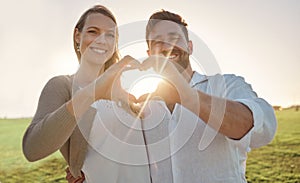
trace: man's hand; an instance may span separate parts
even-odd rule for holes
[[[163,100],[166,104],[170,111],[172,112],[176,103],[181,103],[180,101],[180,97],[179,93],[174,85],[167,81],[164,80],[159,83],[157,88],[154,92],[149,94],[145,94],[141,96],[137,99],[137,103],[139,103],[141,104],[146,102],[150,100]]]
[[[148,102],[145,100],[155,99],[164,100],[170,111],[172,112],[175,105],[177,103],[184,105],[189,108],[194,108],[194,106],[189,106],[193,98],[197,96],[197,92],[191,88],[187,80],[184,76],[185,73],[180,73],[174,64],[177,64],[170,61],[165,57],[159,56],[149,56],[141,65],[141,70],[146,70],[152,67],[156,72],[162,76],[164,80],[160,82],[156,91],[150,94],[146,94],[140,97],[137,101],[139,103]]]

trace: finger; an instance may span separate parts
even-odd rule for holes
[[[135,116],[136,116],[137,112],[137,108],[133,107],[133,105],[137,103],[137,100],[135,96],[129,93],[124,90],[120,90],[116,98],[112,98],[113,102],[114,100],[118,106],[118,107],[122,108],[129,113]]]
[[[70,180],[72,177],[71,173],[70,172],[69,168],[68,166],[65,170],[66,174],[66,180]]]
[[[153,68],[158,74],[162,74],[170,63],[170,62],[167,58],[167,57],[155,55],[156,56],[151,56],[146,59],[141,65],[141,70],[147,70],[151,68]]]
[[[137,103],[143,103],[147,101],[151,98],[151,94],[149,93],[148,93],[141,95],[137,100],[136,104]]]
[[[160,61],[166,59],[162,57],[157,55],[153,55],[151,56],[150,56],[142,62],[141,67],[139,67],[143,70],[146,70],[152,67],[155,69],[157,69],[159,67],[159,63],[162,62]]]
[[[135,96],[127,92],[126,91],[128,99],[130,102],[137,103],[137,100]]]
[[[114,69],[113,73],[115,78],[119,78],[122,74],[124,72],[129,70],[138,69],[140,66],[140,62],[132,57],[130,56],[125,56],[124,58],[120,60],[117,64],[118,64]]]
[[[129,103],[129,104],[131,111],[135,113],[136,114],[138,114],[139,113],[141,109],[141,105],[138,103],[134,103],[133,102]]]
[[[128,104],[130,102],[137,103],[137,100],[135,96],[122,89],[118,92],[117,96],[118,94],[118,100],[127,101]]]
[[[82,177],[80,177],[76,179],[75,178],[74,183],[83,183],[84,180],[86,180]]]
[[[116,97],[120,100],[130,102],[128,101],[135,102],[136,104],[137,100],[136,97],[130,93],[129,93],[120,86],[116,94],[117,94],[118,97]]]
[[[140,70],[147,70],[151,68],[153,68],[156,72],[157,70],[157,63],[156,63],[157,61],[156,56],[149,56],[148,58],[143,61],[141,65]]]
[[[134,58],[128,55],[124,57],[118,62],[118,65],[124,69],[129,69],[136,68],[140,67],[140,62]]]
[[[73,179],[72,175],[67,175],[66,178],[67,181],[68,179],[68,182],[73,180],[74,178]]]
[[[113,73],[114,77],[116,74],[116,73],[118,74],[122,73],[122,70],[131,69],[137,69],[140,65],[140,64],[137,60],[130,56],[125,56],[125,57],[121,59],[121,60],[114,64],[110,67],[109,67],[107,71],[104,72],[109,72]]]

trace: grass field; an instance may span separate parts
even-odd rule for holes
[[[278,126],[276,134],[274,139],[271,144],[254,150],[249,153],[247,164],[247,173],[246,173],[248,182],[256,182],[287,183],[300,183],[300,111],[290,110],[284,110],[282,111],[276,111],[276,114],[278,122]]]
[[[270,145],[254,150],[249,153],[247,164],[247,179],[249,183],[262,182],[281,183],[286,182],[293,183],[300,182],[300,111],[297,112],[293,110],[285,110],[276,112],[276,114],[278,121],[278,129],[275,138]],[[61,156],[58,152],[43,160],[32,163],[27,162],[22,153],[21,146],[22,139],[24,132],[30,121],[30,119],[0,119],[0,183],[16,183],[23,182],[27,183],[42,182],[66,182],[64,170],[66,166]]]

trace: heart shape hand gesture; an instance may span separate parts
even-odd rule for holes
[[[181,103],[182,97],[180,93],[188,94],[191,89],[185,79],[172,62],[168,61],[166,57],[156,56],[151,56],[149,57],[141,63],[135,59],[129,56],[126,56],[106,71],[95,81],[95,100],[104,99],[116,101],[119,104],[126,108],[130,108],[135,113],[140,113],[142,108],[141,104],[145,104],[149,99],[164,100],[171,111],[176,103]],[[125,76],[127,74],[131,75],[131,80],[133,77],[133,82],[128,81]],[[128,82],[131,87],[124,87],[124,82]],[[139,96],[135,96],[134,90],[138,90]]]

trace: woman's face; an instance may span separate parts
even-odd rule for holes
[[[86,20],[83,28],[81,32],[76,28],[75,39],[76,43],[80,45],[81,63],[86,62],[91,64],[104,65],[106,61],[110,59],[115,51],[116,45],[116,25],[113,20],[106,16],[102,14],[98,13],[94,13],[89,15]]]

